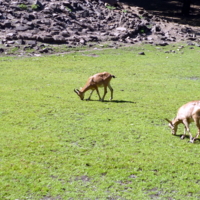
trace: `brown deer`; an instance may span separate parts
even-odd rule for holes
[[[92,76],[88,78],[86,85],[82,88],[80,90],[76,89],[74,89],[74,91],[80,98],[82,101],[84,98],[84,93],[89,90],[91,90],[89,98],[86,100],[90,100],[91,97],[94,90],[96,90],[97,94],[98,94],[99,98],[100,101],[104,101],[104,99],[106,95],[107,91],[107,87],[109,88],[111,92],[111,96],[110,100],[114,99],[113,98],[113,89],[110,84],[111,79],[116,77],[107,72],[102,72],[104,73],[99,73]],[[104,94],[102,98],[101,97],[98,88],[100,87],[104,87]]]
[[[186,132],[188,132],[190,136],[190,142],[193,143],[199,137],[200,131],[200,101],[192,101],[180,107],[177,113],[177,116],[171,121],[167,119],[164,119],[169,122],[169,127],[171,128],[173,136],[174,135],[176,135],[177,130],[180,123],[184,124],[184,133],[181,137],[181,139],[184,139],[186,134]],[[189,126],[191,122],[195,122],[196,125],[198,129],[198,131],[197,135],[193,138],[191,133],[190,130]]]

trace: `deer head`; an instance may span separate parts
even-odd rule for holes
[[[170,123],[168,125],[171,130],[173,135],[177,135],[176,134],[178,127],[176,123],[173,123],[174,119],[173,121],[168,120],[170,119],[165,118],[166,121]]]
[[[78,89],[74,89],[74,91],[80,98],[82,101],[84,98],[84,92],[79,91]]]

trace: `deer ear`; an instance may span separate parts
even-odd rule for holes
[[[79,93],[77,89],[74,89],[74,91],[77,95]]]

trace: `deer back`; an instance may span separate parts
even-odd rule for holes
[[[200,117],[200,101],[192,101],[188,103],[179,108],[177,115],[177,117],[175,117],[182,120],[186,118],[188,119],[193,118],[194,115],[199,115]]]
[[[102,73],[100,73],[96,74],[89,78],[89,80],[88,80],[91,86],[93,85],[97,85],[99,87],[104,85],[108,85],[108,84],[112,78],[112,75],[110,73],[104,72]]]

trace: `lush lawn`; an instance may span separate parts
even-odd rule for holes
[[[97,200],[134,199],[138,200],[151,199],[165,199],[169,200],[176,199],[200,199],[200,161],[199,157],[200,147],[199,139],[194,144],[188,143],[189,139],[181,140],[180,135],[184,132],[181,124],[177,136],[172,136],[164,118],[174,118],[178,108],[189,101],[200,99],[200,48],[195,46],[193,50],[188,46],[177,52],[179,45],[165,47],[145,46],[135,46],[127,48],[66,54],[43,57],[22,58],[6,57],[0,57],[0,134],[1,138],[0,147],[0,199],[19,200],[30,199],[35,200],[40,199],[44,200],[71,199]],[[102,102],[97,101],[98,97],[95,92],[91,101],[82,101],[72,90],[83,86],[89,76],[105,70],[118,77],[110,82],[115,92],[113,102],[106,101]],[[196,134],[197,130],[193,124],[191,133]],[[168,50],[175,50],[177,53],[164,53]],[[140,51],[145,51],[145,55],[137,55]],[[110,99],[110,92],[107,93],[106,100]],[[101,95],[104,89],[100,89]]]

